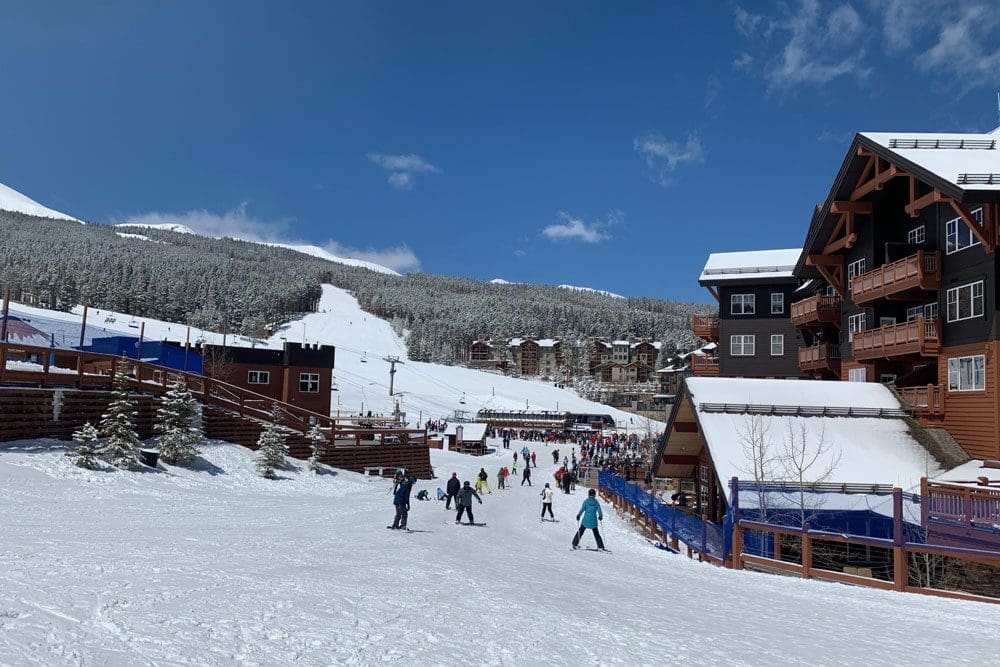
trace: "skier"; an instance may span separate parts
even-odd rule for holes
[[[412,481],[405,477],[397,484],[393,499],[395,510],[395,515],[391,529],[397,529],[406,530],[407,518],[410,507],[410,499],[409,497],[412,486]]]
[[[561,481],[562,487],[565,494],[570,494],[571,490],[572,477],[570,473],[563,468],[563,473]]]
[[[551,520],[555,521],[552,509],[552,504],[554,493],[550,487],[549,483],[546,483],[542,492],[541,491],[542,505],[541,517],[543,521],[547,510]]]
[[[469,482],[465,481],[463,486],[456,498],[456,503],[458,508],[458,512],[455,523],[460,524],[463,514],[467,512],[470,526],[474,523],[474,518],[471,503],[474,496],[480,505],[482,503],[481,498],[471,486]]]
[[[603,512],[599,502],[596,499],[596,490],[590,489],[588,493],[588,497],[583,503],[576,517],[580,522],[579,528],[572,542],[572,549],[579,549],[579,542],[585,531],[589,529],[593,531],[597,544],[598,550],[603,551],[605,550],[604,544],[598,528],[598,522],[603,520]]]
[[[553,458],[553,462],[554,464],[558,464],[559,460],[559,451],[560,450],[556,449],[552,451]]]
[[[532,466],[537,467],[536,458],[536,453],[532,452],[530,457]]]
[[[502,466],[498,471],[497,475],[498,489],[505,489],[505,480],[504,469]]]
[[[518,459],[518,455],[517,451],[514,451],[513,454],[513,460],[515,467]]]
[[[477,491],[481,491],[485,487],[487,493],[493,493],[488,482],[488,475],[483,467],[481,469],[477,477],[476,488]]]
[[[521,485],[522,487],[526,482],[529,486],[532,486],[531,479],[530,480],[531,474],[531,467],[526,465],[524,469],[523,474]]]
[[[452,500],[455,499],[461,487],[461,483],[457,477],[457,473],[453,472],[452,476],[447,483],[446,487],[447,491],[446,500],[446,510],[450,510]],[[456,507],[457,505],[457,499],[456,501]]]

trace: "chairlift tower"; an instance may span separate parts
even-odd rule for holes
[[[396,356],[387,356],[382,359],[390,364],[390,375],[389,396],[394,396],[394,376],[396,372],[395,364],[405,364]]]

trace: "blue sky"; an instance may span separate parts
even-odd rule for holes
[[[216,234],[312,243],[407,270],[601,288],[624,294],[707,301],[695,280],[708,252],[800,245],[814,204],[823,199],[856,130],[986,131],[997,125],[995,92],[1000,86],[1000,14],[992,2],[876,0],[836,3],[795,0],[780,3],[546,2],[127,2],[40,2],[6,6],[0,18],[0,181],[53,208],[99,223],[168,217]]]

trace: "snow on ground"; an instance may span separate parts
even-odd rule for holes
[[[995,654],[995,638],[982,628],[1000,627],[1000,607],[721,569],[652,548],[608,509],[601,529],[613,555],[568,549],[583,491],[554,497],[558,523],[539,523],[539,487],[553,470],[547,447],[541,446],[532,486],[492,492],[473,510],[485,527],[456,526],[440,503],[413,501],[409,527],[428,532],[404,533],[385,530],[393,515],[389,482],[347,473],[311,475],[297,462],[275,482],[255,477],[249,450],[216,442],[208,447],[197,471],[166,467],[154,473],[77,470],[51,440],[0,444],[0,558],[0,664],[163,664],[322,665],[334,663],[625,665],[677,663],[718,664],[987,664]],[[482,464],[492,476],[513,450],[479,458],[432,450],[440,479],[417,484],[433,492],[453,470],[469,480]]]
[[[396,271],[376,263],[360,259],[340,257],[319,246],[304,244],[267,243],[266,245],[284,248],[336,263],[357,267],[364,268],[377,272],[397,276],[403,275]]]
[[[550,410],[610,414],[621,427],[647,429],[646,419],[582,398],[572,391],[554,387],[551,383],[513,378],[468,368],[411,361],[407,359],[405,341],[393,331],[389,323],[362,310],[355,298],[347,291],[325,284],[318,310],[283,326],[270,339],[256,343],[279,349],[285,341],[331,344],[336,346],[334,377],[338,391],[333,394],[332,409],[346,414],[367,411],[391,413],[394,401],[389,397],[389,364],[383,359],[391,354],[405,361],[397,367],[394,389],[411,423],[424,419],[450,416],[456,409],[467,410],[473,417],[480,408]],[[140,323],[145,322],[145,336],[150,340],[184,341],[188,331],[185,325],[90,308],[87,323],[107,329],[108,335],[124,334],[138,336]],[[31,318],[48,318],[79,325],[82,311],[79,306],[70,314],[11,303],[11,314]],[[220,344],[223,335],[191,328],[191,340]],[[246,337],[229,335],[226,340],[229,345],[250,346],[251,340]],[[653,429],[662,429],[662,422],[652,422]]]
[[[17,191],[5,185],[0,182],[0,209],[22,213],[34,216],[67,220],[76,222],[80,222],[72,217],[58,211],[48,208]]]

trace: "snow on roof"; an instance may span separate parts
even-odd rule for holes
[[[984,467],[984,461],[980,460],[971,460],[955,468],[943,473],[936,477],[934,481],[946,482],[974,486],[978,486],[977,481],[979,477],[986,477],[994,488],[1000,485],[1000,468],[994,467]]]
[[[802,252],[801,248],[791,249],[714,253],[710,254],[699,280],[705,282],[767,278],[787,278],[793,276],[793,270]]]
[[[679,355],[680,358],[685,359],[692,355],[703,356],[707,353],[715,350],[718,346],[715,342],[709,343],[697,349],[690,352]]]
[[[0,209],[17,212],[39,217],[61,219],[75,222],[79,222],[77,219],[55,210],[48,208],[0,182]]]
[[[445,435],[455,435],[457,428],[461,427],[463,431],[462,437],[464,441],[481,441],[485,436],[488,425],[484,423],[449,423],[445,431]]]
[[[820,457],[813,470],[833,469],[824,482],[850,483],[893,484],[907,490],[918,486],[921,477],[937,475],[941,472],[937,462],[912,436],[907,421],[899,418],[759,415],[766,430],[765,436],[777,453],[787,444],[790,428],[798,438],[805,429],[807,446],[814,452],[821,438],[829,450]],[[878,383],[857,383],[803,380],[799,381],[722,378],[688,378],[687,385],[693,407],[698,410],[698,420],[720,479],[752,478],[753,462],[748,460],[745,442],[749,416],[742,414],[702,411],[699,406],[704,403],[719,403],[813,407],[855,407],[900,409],[900,403],[888,388]],[[774,480],[794,481],[792,475],[778,464],[768,477]]]
[[[630,344],[628,340],[615,340],[614,342],[613,340],[613,345],[618,346],[627,346]]]
[[[535,342],[541,347],[553,347],[560,342],[555,339],[550,339],[540,339]]]
[[[999,129],[986,133],[911,133],[889,132],[862,132],[862,136],[954,185],[964,189],[1000,191],[1000,133]],[[993,175],[992,183],[973,181],[965,182],[959,177],[964,174],[975,175]]]

